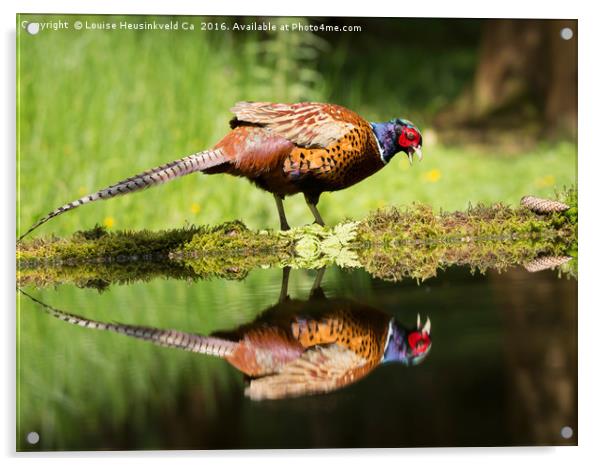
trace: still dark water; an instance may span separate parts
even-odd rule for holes
[[[245,378],[225,360],[164,347],[113,333],[78,327],[52,317],[27,298],[21,296],[18,323],[18,367],[17,446],[19,450],[183,449],[487,446],[522,445],[575,445],[577,441],[577,283],[549,271],[529,273],[518,267],[501,274],[472,275],[467,269],[453,268],[421,284],[408,280],[398,283],[383,282],[362,271],[349,272],[330,267],[326,272],[321,286],[328,300],[343,300],[386,313],[408,328],[415,326],[417,314],[430,317],[432,348],[421,364],[410,366],[394,363],[379,366],[358,382],[329,393],[277,400],[254,401],[245,396]],[[276,269],[256,270],[243,281],[209,281],[191,282],[170,280],[112,286],[103,292],[69,286],[46,289],[25,288],[35,297],[64,311],[104,322],[117,322],[205,334],[232,329],[251,322],[279,301],[282,271]],[[287,291],[296,302],[307,301],[317,271],[292,270]],[[31,446],[26,440],[29,432],[39,433],[39,442]],[[573,429],[572,438],[562,438],[562,427]]]

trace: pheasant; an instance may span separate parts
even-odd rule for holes
[[[317,300],[303,301],[286,299],[269,309],[258,319],[233,331],[216,333],[208,337],[192,333],[116,323],[107,323],[87,319],[54,308],[21,291],[55,317],[72,324],[88,328],[110,331],[151,342],[155,344],[218,357],[224,359],[250,379],[244,394],[254,400],[275,399],[330,392],[350,384],[367,375],[380,364],[397,361],[407,365],[415,365],[422,361],[431,348],[430,330],[431,324],[429,318],[422,327],[419,315],[415,329],[407,330],[392,317],[382,312],[349,300]]]
[[[338,105],[309,102],[290,104],[258,102],[238,102],[231,110],[235,117],[230,121],[231,131],[211,149],[196,153],[136,175],[64,205],[44,216],[20,237],[19,241],[41,225],[53,218],[84,204],[134,192],[196,172],[209,174],[224,173],[248,179],[261,189],[272,193],[275,199],[282,231],[290,228],[285,215],[283,200],[286,196],[303,193],[317,224],[325,225],[316,207],[322,192],[345,189],[372,175],[388,164],[397,152],[406,152],[411,163],[415,154],[422,160],[422,135],[410,121],[398,118],[382,123],[370,123],[351,110]]]

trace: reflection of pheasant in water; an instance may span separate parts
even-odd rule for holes
[[[44,223],[57,216],[87,203],[103,200],[145,189],[196,172],[208,174],[225,173],[248,179],[260,188],[273,194],[276,201],[282,229],[289,229],[282,201],[286,196],[303,193],[317,223],[324,225],[316,206],[322,192],[344,189],[370,176],[388,164],[396,153],[405,152],[411,161],[414,154],[421,158],[422,136],[412,123],[403,119],[395,119],[381,123],[370,123],[351,110],[336,105],[317,103],[280,104],[263,102],[239,102],[231,110],[235,116],[230,122],[232,130],[211,149],[194,154],[133,176],[106,188],[61,206],[41,219],[22,235],[19,240]]]
[[[221,357],[252,379],[245,392],[252,399],[273,399],[317,393],[325,393],[347,385],[365,376],[381,363],[397,361],[409,365],[418,364],[430,350],[430,319],[421,327],[420,316],[415,330],[408,331],[390,316],[377,310],[346,300],[331,300],[316,298],[305,301],[288,300],[284,291],[281,302],[268,310],[257,320],[234,331],[205,336],[177,331],[122,324],[93,321],[55,309],[27,295],[56,317],[67,322],[84,327],[111,331],[149,341],[156,344]]]

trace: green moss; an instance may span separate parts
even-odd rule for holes
[[[107,263],[95,263],[87,262],[70,265],[53,265],[29,267],[21,267],[17,273],[19,286],[34,285],[39,287],[52,286],[64,284],[72,284],[84,288],[94,288],[100,291],[104,290],[112,284],[126,284],[139,281],[146,282],[158,278],[162,279],[195,280],[203,277],[198,277],[192,269],[185,265],[166,260],[139,260],[134,261]]]
[[[357,249],[361,265],[374,276],[391,280],[400,280],[405,277],[422,280],[435,276],[438,270],[454,265],[463,265],[482,272],[490,268],[504,270],[509,267],[528,263],[538,257],[547,256],[555,257],[566,256],[576,257],[577,236],[576,232],[577,220],[571,209],[564,213],[554,213],[550,215],[538,215],[524,208],[513,208],[500,204],[489,206],[478,205],[463,212],[442,212],[436,215],[428,206],[415,205],[402,211],[394,208],[375,212],[361,223],[358,230],[358,239],[363,245]],[[577,272],[575,267],[567,266],[564,270],[573,275]]]
[[[90,230],[77,232],[68,238],[61,238],[53,237],[45,239],[35,239],[31,241],[19,243],[17,247],[17,260],[19,264],[26,265],[31,262],[72,264],[84,262],[109,262],[135,260],[142,258],[165,258],[169,252],[191,240],[195,234],[202,232],[204,228],[193,226],[186,228],[155,232],[144,230],[138,232],[122,231],[108,233],[105,228],[97,226]]]
[[[335,264],[341,267],[362,267],[374,276],[390,280],[400,280],[405,277],[422,280],[435,276],[437,270],[454,265],[468,266],[474,271],[484,271],[490,268],[502,270],[512,266],[525,264],[542,257],[572,257],[573,261],[563,265],[562,271],[576,276],[577,240],[577,199],[575,190],[568,190],[558,196],[572,207],[567,212],[539,215],[523,207],[515,208],[501,204],[473,206],[462,212],[434,212],[428,205],[416,204],[404,209],[390,208],[377,211],[360,221],[341,223],[331,228],[309,225],[284,232],[267,230],[253,231],[237,220],[213,227],[199,226],[155,232],[109,232],[99,227],[75,234],[70,238],[37,239],[18,245],[19,281],[44,285],[68,282],[101,288],[109,284],[150,279],[157,276],[193,279],[221,278],[242,280],[250,270],[259,267],[273,267],[320,268]]]
[[[199,231],[185,244],[173,251],[170,255],[171,260],[184,265],[193,270],[197,277],[208,278],[215,276],[231,279],[243,279],[251,269],[258,267],[264,267],[277,266],[288,258],[293,255],[293,244],[290,238],[271,231],[251,231],[240,221],[226,223],[219,226]]]
[[[266,251],[286,251],[290,246],[290,241],[285,236],[269,231],[250,231],[241,221],[233,221],[214,227],[200,227],[189,240],[175,251],[172,255],[201,254],[233,254],[238,255],[253,254]]]

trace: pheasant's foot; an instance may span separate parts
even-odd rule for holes
[[[318,271],[310,292],[310,299],[322,299],[326,297],[322,288],[321,287],[321,283],[326,270],[326,268],[322,266]]]
[[[319,197],[319,195],[314,197],[311,196],[307,194],[306,193],[305,198],[306,202],[315,219],[315,223],[323,227],[325,226],[324,222],[317,208],[317,204]]]

